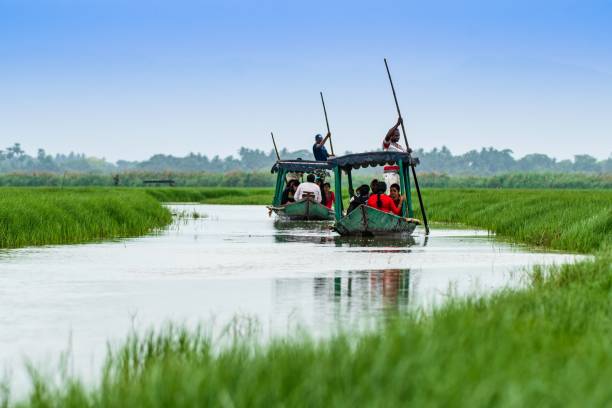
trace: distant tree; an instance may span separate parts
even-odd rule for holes
[[[599,169],[597,163],[597,159],[589,155],[574,155],[574,170],[581,172],[597,172]]]

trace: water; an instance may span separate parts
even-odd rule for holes
[[[25,356],[35,363],[44,365],[57,360],[61,352],[69,349],[78,371],[95,375],[105,353],[107,341],[119,343],[130,329],[142,330],[171,320],[189,325],[204,322],[212,327],[221,328],[235,315],[255,317],[260,323],[262,336],[290,333],[297,327],[307,328],[314,336],[326,335],[342,327],[361,327],[409,309],[440,303],[450,295],[481,294],[506,286],[519,286],[525,271],[531,265],[568,262],[576,258],[572,255],[529,251],[524,247],[497,242],[482,231],[434,228],[427,239],[418,229],[413,239],[347,239],[339,237],[323,224],[291,224],[276,222],[259,206],[171,205],[173,212],[206,214],[205,218],[181,218],[170,228],[157,235],[106,243],[20,249],[0,252],[0,366],[14,369],[22,366]]]

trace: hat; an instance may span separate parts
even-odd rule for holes
[[[321,134],[317,134],[315,137],[315,140],[318,141],[322,140],[323,138]]]

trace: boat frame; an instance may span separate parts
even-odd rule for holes
[[[281,205],[281,200],[283,191],[286,184],[286,175],[291,172],[302,173],[317,173],[326,172],[333,169],[331,161],[316,161],[296,159],[297,160],[278,160],[272,168],[271,172],[277,174],[275,189],[272,205],[267,207],[272,212],[276,213],[280,218],[293,221],[334,221],[334,212],[322,204],[315,202],[312,198],[308,198],[295,202]]]
[[[420,223],[414,216],[411,193],[409,167],[419,165],[419,158],[413,158],[409,152],[397,152],[384,151],[346,155],[331,159],[335,178],[335,195],[336,199],[334,207],[335,222],[334,228],[340,235],[362,235],[366,236],[375,235],[410,235]],[[407,198],[402,205],[402,216],[384,212],[368,206],[363,205],[354,210],[349,214],[343,215],[342,182],[342,173],[346,174],[348,181],[348,189],[351,196],[355,193],[352,182],[352,171],[356,169],[384,165],[398,165],[400,175],[400,194],[405,194]]]

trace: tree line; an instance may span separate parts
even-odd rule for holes
[[[182,173],[199,172],[218,173],[265,171],[270,169],[276,160],[276,154],[272,151],[266,152],[258,149],[240,148],[237,158],[231,155],[223,158],[217,155],[211,158],[199,153],[191,153],[183,157],[161,154],[157,154],[144,161],[134,161],[120,160],[114,163],[98,158],[76,153],[49,155],[44,149],[38,149],[37,154],[32,156],[26,153],[18,142],[0,151],[0,173],[62,173],[66,172],[89,173],[162,172],[171,172]],[[530,154],[518,159],[514,158],[512,150],[508,149],[499,150],[491,147],[474,150],[454,156],[446,146],[428,151],[419,148],[413,154],[421,160],[419,170],[423,172],[432,172],[453,175],[461,175],[488,176],[509,173],[545,172],[550,173],[612,173],[612,155],[605,160],[598,160],[592,156],[584,154],[575,155],[573,160],[558,160],[543,154]],[[312,152],[306,150],[290,151],[283,149],[280,153],[281,157],[287,159],[301,158],[305,160],[313,160]]]
[[[37,173],[33,174],[19,173],[0,174],[0,186],[58,187],[108,186],[129,187],[144,187],[143,180],[160,179],[172,179],[177,187],[274,187],[276,176],[268,171],[215,173],[205,172],[181,173],[128,171],[114,174],[98,173]],[[612,189],[612,174],[560,173],[508,173],[490,176],[451,176],[444,174],[420,172],[419,177],[420,185],[425,188],[553,188],[586,189]],[[360,174],[353,177],[354,185],[368,184],[375,175]]]

